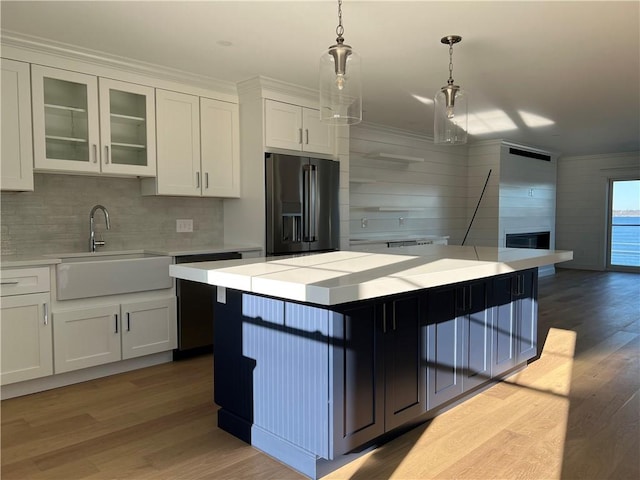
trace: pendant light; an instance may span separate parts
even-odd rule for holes
[[[342,23],[342,0],[338,0],[338,20],[336,44],[332,45],[322,55],[320,61],[320,113],[322,122],[335,125],[349,125],[358,123],[362,121],[362,100],[361,67],[360,56],[348,45],[344,44],[343,36],[344,30]]]
[[[467,141],[467,125],[468,121],[467,98],[467,94],[459,86],[455,84],[452,76],[453,68],[452,55],[453,57],[453,45],[461,41],[462,37],[455,35],[449,35],[441,39],[441,43],[449,45],[449,78],[446,86],[443,87],[436,93],[434,101],[435,106],[434,129],[434,143],[439,144],[465,144]]]

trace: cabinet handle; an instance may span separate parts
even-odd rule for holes
[[[19,281],[2,281],[1,280],[0,285],[15,285],[19,284]]]
[[[524,294],[523,293],[523,283],[524,283],[523,279],[523,275],[518,274],[518,290],[517,294],[520,295]]]
[[[128,312],[126,313],[127,319],[127,331],[130,331],[130,312]]]
[[[305,129],[306,137],[306,143],[308,146],[309,142],[309,130],[307,129]]]
[[[94,156],[93,163],[97,163],[98,161],[98,157],[97,144],[93,144],[93,150]]]
[[[395,331],[397,326],[396,323],[396,315],[395,302],[393,302],[392,307],[392,327],[393,331]]]
[[[118,331],[118,314],[114,314],[115,320],[115,332],[117,335]]]
[[[43,305],[44,315],[44,324],[45,326],[48,325],[48,303],[44,303]]]
[[[196,188],[200,188],[200,173],[198,170],[196,173]]]
[[[105,164],[108,164],[110,161],[109,146],[107,145],[105,145]]]
[[[209,176],[208,172],[205,172],[205,188],[208,189],[209,187]]]
[[[299,128],[299,143],[302,144],[303,142],[303,135],[302,128]]]
[[[384,305],[382,306],[383,312],[382,311],[383,317],[383,333],[386,333],[387,330],[386,325],[386,306]]]

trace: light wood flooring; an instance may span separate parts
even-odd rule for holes
[[[541,356],[525,369],[470,400],[325,477],[329,479],[563,479],[640,479],[640,277],[636,274],[559,270],[557,275],[540,279],[539,312]],[[204,356],[9,400],[1,403],[1,479],[298,479],[305,478],[216,427],[216,409],[212,402],[212,358]]]

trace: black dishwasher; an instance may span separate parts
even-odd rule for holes
[[[212,351],[214,322],[213,304],[216,293],[216,286],[180,279],[176,279],[178,338],[178,347],[173,353],[173,359],[176,360]],[[226,252],[228,253],[203,254],[176,256],[176,264],[187,263],[216,261],[243,258],[239,252]]]

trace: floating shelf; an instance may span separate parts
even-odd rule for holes
[[[373,209],[378,211],[385,212],[393,212],[414,211],[421,211],[425,209],[421,207],[373,207]]]
[[[426,160],[423,158],[404,155],[385,153],[381,152],[377,152],[366,155],[367,157],[372,158],[389,161],[399,162],[406,163],[416,163],[423,162]]]
[[[387,206],[381,207],[364,207],[352,206],[349,208],[356,210],[356,209],[369,211],[390,212],[401,212],[418,211],[422,211],[426,209],[422,207],[394,207],[396,206],[391,207]]]
[[[377,183],[377,180],[373,179],[365,178],[358,178],[350,177],[349,181],[350,183],[363,184],[370,184]]]

